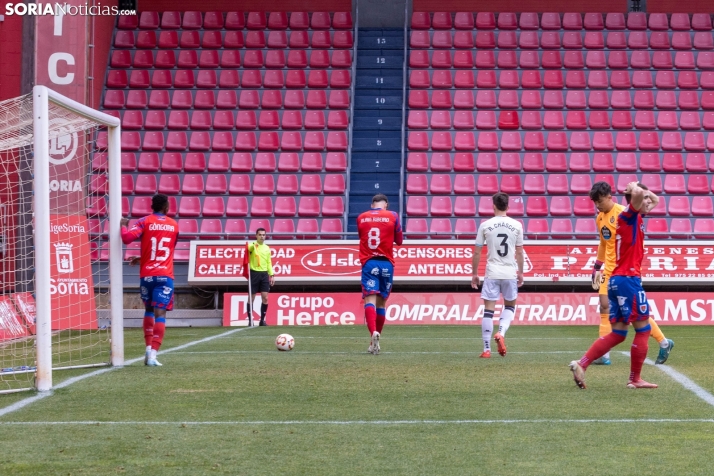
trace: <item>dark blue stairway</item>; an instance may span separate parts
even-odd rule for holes
[[[359,29],[356,74],[349,199],[348,231],[356,232],[356,216],[370,208],[372,195],[382,192],[389,197],[390,209],[399,212],[399,195],[402,159],[401,155],[402,145],[401,135],[403,116],[403,91],[404,29],[366,29]]]

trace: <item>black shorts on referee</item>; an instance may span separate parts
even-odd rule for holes
[[[269,275],[267,271],[258,271],[250,270],[251,286],[251,293],[256,294],[254,293],[269,292],[270,290]]]

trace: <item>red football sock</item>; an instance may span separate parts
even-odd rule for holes
[[[376,310],[375,306],[371,304],[367,304],[364,308],[365,312],[365,316],[367,324],[368,330],[371,336],[376,329]]]
[[[381,334],[383,330],[386,318],[385,312],[385,308],[382,308],[377,310],[376,319],[376,330]]]
[[[154,331],[152,340],[151,345],[152,349],[158,351],[162,343],[165,332],[165,322],[157,321],[154,325]]]
[[[611,349],[625,340],[626,336],[612,332],[600,338],[595,341],[586,353],[579,361],[584,370],[595,360],[601,357]]]
[[[144,316],[143,322],[143,326],[145,342],[145,346],[150,346],[152,342],[154,331],[153,332],[154,324],[154,316],[152,313],[151,316]]]
[[[651,329],[645,330],[647,331],[636,332],[631,349],[631,366],[630,381],[636,381],[641,379],[641,371],[648,352],[648,339],[651,333]]]

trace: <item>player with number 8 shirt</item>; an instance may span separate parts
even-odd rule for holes
[[[394,212],[388,210],[388,198],[383,194],[376,194],[372,200],[371,209],[358,216],[357,223],[360,245],[359,258],[362,265],[362,296],[364,300],[365,318],[371,339],[368,351],[376,356],[380,351],[380,338],[386,318],[386,302],[391,292],[394,272],[394,265],[393,244],[401,245],[403,241],[403,234],[398,215]]]
[[[173,282],[174,278],[173,263],[174,252],[179,232],[178,224],[167,215],[169,208],[168,196],[158,193],[152,199],[152,214],[139,219],[131,228],[127,229],[128,219],[121,218],[121,238],[125,245],[141,238],[141,256],[132,258],[131,265],[140,264],[140,286],[141,298],[145,306],[145,312],[143,324],[146,348],[145,365],[152,366],[161,366],[156,357],[165,333],[165,321],[166,311],[173,308]]]

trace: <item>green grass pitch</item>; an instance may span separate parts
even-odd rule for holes
[[[580,357],[597,336],[596,327],[530,327],[513,325],[507,334],[508,356],[481,360],[480,327],[386,327],[379,357],[365,353],[370,340],[364,327],[258,328],[230,332],[226,329],[168,329],[164,350],[213,336],[220,337],[159,355],[163,368],[146,368],[142,361],[83,379],[6,415],[3,410],[34,394],[0,395],[0,475],[96,475],[305,474],[357,474],[612,475],[711,474],[714,463],[714,406],[656,366],[646,364],[642,377],[661,386],[655,390],[627,390],[631,336],[612,353],[613,366],[588,369],[588,390],[577,390],[566,364]],[[714,371],[711,362],[714,327],[663,327],[664,332],[677,343],[667,366],[692,380],[702,392],[714,393]],[[126,355],[128,360],[143,356],[143,337],[141,329],[126,331]],[[297,344],[293,352],[277,352],[273,340],[282,331],[294,335]],[[92,370],[56,372],[55,383]],[[659,348],[651,338],[649,356],[653,361]]]

